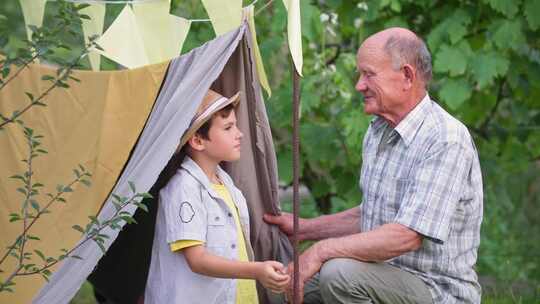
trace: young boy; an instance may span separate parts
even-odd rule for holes
[[[258,303],[256,289],[254,280],[258,280],[262,285],[276,292],[284,291],[290,279],[281,263],[275,261],[251,262],[253,255],[249,240],[249,216],[245,199],[228,174],[220,168],[219,163],[225,161],[237,161],[240,156],[240,142],[243,135],[237,127],[234,109],[239,102],[239,93],[228,99],[213,91],[209,90],[191,123],[180,142],[180,153],[186,154],[180,168],[164,188],[160,191],[160,197],[150,271],[145,292],[145,304],[175,303],[230,304],[239,303],[243,304]]]

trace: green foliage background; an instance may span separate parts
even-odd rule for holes
[[[468,126],[478,147],[484,180],[484,221],[482,227],[482,239],[477,267],[480,275],[493,278],[503,286],[493,293],[508,294],[517,290],[534,300],[540,293],[540,158],[540,0],[431,1],[427,0],[301,0],[304,59],[301,119],[301,182],[311,190],[312,197],[302,203],[302,216],[309,217],[343,210],[358,204],[362,198],[357,185],[361,158],[362,139],[372,117],[363,114],[361,95],[353,90],[356,79],[355,54],[360,42],[374,32],[390,26],[405,26],[416,32],[426,40],[433,57],[434,78],[429,95]],[[292,182],[291,106],[292,86],[286,34],[286,12],[281,2],[276,0],[256,16],[257,34],[265,66],[273,92],[267,103],[278,159],[280,179],[285,186]],[[22,16],[17,0],[7,0],[0,3],[0,14],[7,17],[2,26],[3,52],[8,54],[25,36]],[[200,0],[173,0],[171,10],[175,15],[190,18],[208,18]],[[213,38],[214,34],[210,23],[194,23],[184,47],[185,52]],[[105,28],[112,22],[123,6],[108,5]],[[116,64],[103,58],[102,69],[117,69]],[[521,301],[520,295],[511,295],[509,301]],[[54,9],[54,3],[48,3],[45,24],[49,11]],[[260,0],[256,5],[256,11],[268,2]],[[79,41],[73,41],[73,46],[83,45],[82,34]]]

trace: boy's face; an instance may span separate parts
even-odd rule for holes
[[[216,162],[227,161],[237,161],[240,157],[240,142],[243,135],[237,126],[237,122],[235,112],[231,111],[227,117],[225,118],[218,114],[213,117],[211,122],[211,126],[208,132],[208,139],[203,139],[204,151],[208,157],[213,158]]]

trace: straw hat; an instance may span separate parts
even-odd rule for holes
[[[218,93],[212,90],[208,90],[208,92],[199,106],[195,115],[191,121],[189,128],[185,132],[181,139],[177,152],[182,148],[185,144],[196,132],[202,125],[206,122],[217,112],[224,108],[228,105],[232,103],[235,108],[238,105],[240,100],[240,92],[238,92],[233,96],[229,98],[225,97]]]

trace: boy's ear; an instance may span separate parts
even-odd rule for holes
[[[200,135],[196,133],[187,141],[187,143],[193,150],[198,151],[202,151],[205,149],[204,140]]]

